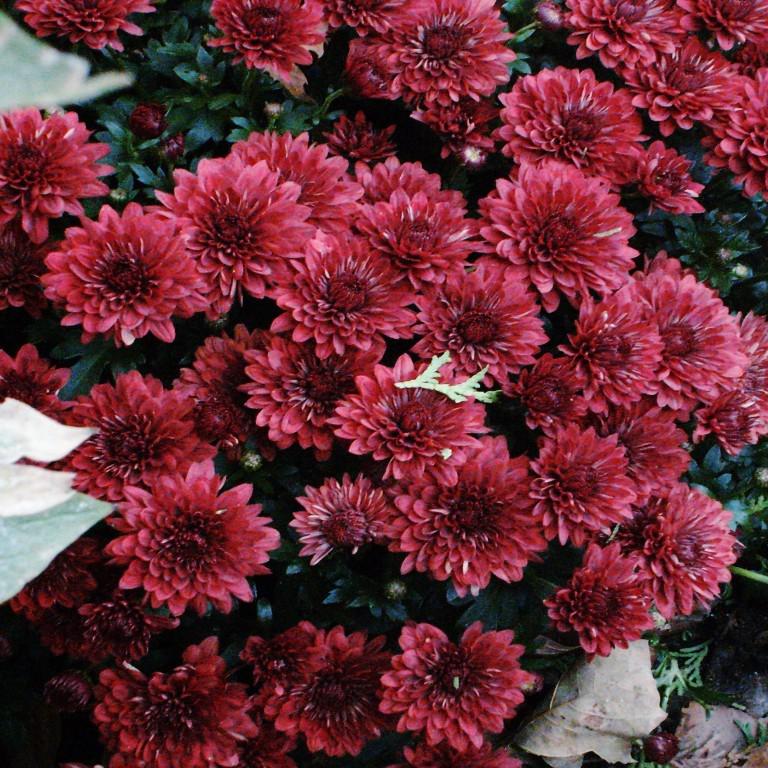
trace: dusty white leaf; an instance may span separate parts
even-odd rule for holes
[[[515,742],[526,751],[540,756],[555,768],[580,768],[585,754],[593,752],[608,762],[631,762],[631,746],[634,739],[647,735],[666,718],[666,713],[660,706],[660,698],[651,671],[650,649],[646,640],[631,643],[628,649],[616,649],[609,657],[598,657],[590,663],[582,661],[562,677],[548,708],[536,716],[519,733]]]
[[[15,465],[0,465],[0,517],[21,516],[35,514],[64,502],[76,493],[72,487],[73,473],[54,471],[30,465],[17,464]]]
[[[51,462],[62,458],[96,432],[90,428],[66,426],[46,416],[30,406],[14,399],[9,398],[0,404],[0,464],[10,464],[23,458],[41,462]]]

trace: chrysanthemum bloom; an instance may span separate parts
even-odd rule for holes
[[[79,397],[72,408],[72,420],[75,425],[95,427],[99,432],[79,447],[67,462],[76,473],[75,488],[99,498],[120,501],[126,485],[147,485],[160,476],[173,472],[184,473],[193,462],[211,458],[216,450],[197,436],[192,413],[193,402],[178,392],[164,390],[160,381],[151,376],[142,377],[136,370],[118,376],[115,385],[100,384],[93,387],[88,395]]]
[[[45,270],[44,257],[47,247],[32,243],[27,234],[22,230],[19,222],[15,221],[0,225],[0,311],[10,307],[23,308],[34,317],[39,317],[46,303],[41,286],[40,277]]]
[[[631,179],[635,182],[641,195],[649,201],[649,212],[656,210],[666,211],[677,215],[702,213],[704,209],[696,199],[705,186],[693,181],[690,175],[691,164],[689,160],[672,149],[668,149],[661,141],[655,141],[646,149],[638,152]]]
[[[736,51],[732,58],[738,69],[741,74],[751,78],[756,77],[757,71],[762,68],[768,67],[768,38],[760,43],[747,43]]]
[[[373,460],[388,461],[384,477],[400,480],[419,476],[428,471],[441,482],[456,483],[457,469],[464,461],[467,449],[476,445],[477,441],[472,435],[485,433],[483,406],[473,401],[457,403],[434,391],[421,388],[398,388],[395,384],[415,379],[420,373],[409,356],[403,354],[391,368],[376,364],[371,375],[363,375],[356,378],[357,393],[349,396],[336,408],[336,414],[330,421],[336,428],[336,436],[353,441],[348,450],[355,455],[372,454]]]
[[[762,69],[756,73],[754,80],[746,79],[742,85],[743,97],[738,104],[739,108],[731,111],[725,118],[714,125],[714,147],[706,156],[707,162],[716,167],[727,168],[734,174],[736,182],[744,185],[745,195],[752,196],[760,194],[768,200],[768,155],[765,148],[768,143],[768,70]]]
[[[511,460],[504,437],[483,437],[476,448],[468,450],[465,461],[459,468],[457,482],[451,485],[443,485],[428,476],[416,476],[403,483],[395,500],[397,511],[387,529],[391,551],[406,553],[401,569],[402,573],[416,571],[429,573],[440,581],[451,580],[458,595],[476,594],[488,585],[493,574],[507,583],[522,579],[524,566],[547,546],[541,532],[531,520],[532,501],[528,497],[529,484],[528,461],[522,456]]]
[[[649,275],[636,277],[635,282],[627,286],[629,300],[644,301],[648,314],[657,322],[663,345],[661,366],[657,374],[659,385],[657,399],[660,406],[676,409],[691,408],[698,400],[709,404],[721,394],[734,388],[749,362],[741,347],[738,321],[729,315],[728,309],[714,290],[696,280],[694,274],[684,273],[675,274],[662,266],[651,270]],[[672,269],[680,263],[667,260]]]
[[[338,404],[348,395],[355,391],[355,377],[369,371],[380,358],[383,350],[380,345],[365,352],[350,350],[343,355],[331,355],[321,359],[311,344],[299,344],[275,335],[264,349],[249,350],[246,354],[248,383],[242,389],[248,396],[246,407],[256,411],[256,426],[268,428],[268,438],[282,450],[296,443],[302,448],[313,449],[318,460],[329,459],[334,439],[334,423],[331,419]]]
[[[110,190],[97,178],[111,172],[113,168],[96,162],[110,152],[109,144],[87,142],[90,134],[75,112],[54,113],[45,119],[38,109],[30,108],[0,115],[0,225],[8,223],[20,215],[22,228],[37,245],[47,240],[49,219],[58,218],[64,214],[80,216],[84,211],[79,199],[104,195]]]
[[[358,111],[352,121],[344,114],[334,123],[332,131],[323,134],[327,141],[330,154],[342,156],[351,161],[373,162],[384,159],[395,154],[396,147],[391,138],[396,128],[395,124],[383,129],[377,129],[366,117],[362,111]]]
[[[261,504],[248,504],[252,493],[251,484],[241,484],[220,494],[225,478],[215,475],[212,461],[191,465],[185,476],[170,473],[157,478],[150,486],[150,490],[129,486],[124,490],[125,499],[109,522],[120,534],[104,548],[116,564],[127,567],[120,580],[122,589],[144,589],[154,609],[165,605],[175,617],[191,608],[202,616],[209,604],[223,613],[231,612],[233,596],[248,603],[254,597],[247,578],[268,573],[269,552],[279,546],[279,533],[268,525],[272,520],[261,515]]]
[[[726,453],[736,457],[746,445],[757,443],[759,436],[768,430],[762,416],[760,408],[755,397],[737,389],[719,396],[714,402],[696,411],[696,427],[693,433],[693,442],[700,442],[707,434],[713,434],[719,444]]]
[[[522,371],[517,381],[508,386],[508,391],[511,396],[519,398],[526,412],[525,416],[527,426],[531,429],[540,428],[545,434],[552,435],[562,426],[571,421],[578,421],[587,411],[587,404],[581,392],[586,382],[583,376],[574,366],[570,358],[555,358],[548,353],[539,358],[533,367]]]
[[[604,549],[592,543],[585,553],[582,566],[574,571],[567,586],[556,591],[552,597],[544,601],[549,616],[558,631],[564,633],[575,632],[589,660],[597,656],[608,656],[614,648],[627,648],[629,643],[640,638],[645,631],[653,628],[654,622],[649,612],[650,599],[644,587],[643,578],[638,572],[640,561],[636,555],[622,556],[620,544],[615,542]]]
[[[732,77],[735,73],[734,67],[721,53],[709,50],[694,37],[668,54],[659,54],[654,62],[634,69],[625,69],[622,73],[628,89],[633,93],[632,105],[648,110],[648,116],[659,124],[659,129],[663,136],[670,136],[678,129],[689,130],[697,123],[710,124],[717,115],[732,109],[738,91],[732,87]]]
[[[488,743],[479,748],[473,745],[464,751],[457,751],[443,743],[435,746],[420,744],[415,747],[404,747],[404,755],[407,763],[389,768],[522,768],[522,763],[503,749],[495,749]]]
[[[566,23],[571,32],[568,38],[569,44],[578,46],[576,55],[579,60],[598,53],[602,65],[612,68],[622,65],[634,66],[652,63],[656,51],[672,53],[684,35],[680,22],[680,13],[675,4],[675,0],[565,0],[570,11]]]
[[[82,537],[56,556],[43,572],[25,586],[9,603],[14,611],[23,613],[31,622],[37,620],[44,611],[55,605],[68,608],[78,606],[99,586],[93,568],[104,560],[99,542],[93,538]]]
[[[518,660],[524,650],[523,646],[512,644],[513,631],[491,631],[484,633],[480,622],[475,622],[464,633],[459,643],[452,643],[442,630],[427,623],[405,625],[401,632],[399,643],[403,653],[392,657],[392,669],[382,676],[382,712],[399,716],[397,732],[423,732],[428,745],[434,746],[444,742],[459,751],[482,747],[484,732],[500,733],[504,726],[504,720],[512,717],[524,698],[522,691],[535,677],[522,669]]]
[[[627,408],[610,408],[607,414],[590,418],[589,423],[595,426],[598,435],[605,437],[615,434],[627,457],[627,475],[633,482],[638,504],[652,493],[662,491],[678,480],[689,464],[691,455],[682,447],[687,438],[686,433],[675,425],[675,411],[655,407],[653,399],[644,399]]]
[[[768,423],[768,323],[763,316],[754,314],[750,312],[741,321],[740,336],[744,351],[749,360],[745,373],[738,386],[740,390],[753,397],[759,406],[763,421]]]
[[[65,238],[45,259],[48,271],[42,278],[47,298],[64,306],[65,313],[61,321],[64,326],[83,326],[82,339],[86,344],[98,335],[114,338],[116,346],[128,345],[150,333],[167,343],[175,339],[173,316],[187,318],[206,307],[206,302],[201,293],[201,279],[176,232],[176,226],[154,214],[146,214],[140,205],[130,202],[120,215],[108,205],[102,206],[97,221],[81,218],[81,226],[67,229]]]
[[[474,240],[476,233],[475,221],[464,217],[462,209],[448,202],[438,202],[419,191],[411,197],[402,190],[396,190],[387,201],[362,206],[354,223],[355,229],[366,238],[372,247],[382,253],[414,288],[418,290],[428,284],[441,284],[451,272],[460,272],[464,262],[477,246]]]
[[[498,133],[505,144],[502,152],[518,161],[538,162],[544,159],[553,159],[574,165],[590,175],[601,175],[616,183],[623,183],[626,165],[637,150],[643,137],[640,117],[632,106],[630,93],[624,89],[615,90],[611,83],[597,81],[592,70],[575,70],[558,67],[552,70],[543,69],[538,74],[519,78],[511,91],[499,97],[504,106],[500,114],[503,124]]]
[[[370,39],[355,39],[350,42],[345,68],[342,76],[345,84],[353,94],[361,98],[394,100],[396,96],[392,93],[392,83],[394,76],[388,69],[386,59],[386,53],[380,41],[371,42]]]
[[[292,333],[293,340],[300,343],[314,339],[318,356],[325,358],[333,354],[343,355],[347,350],[370,350],[381,345],[383,338],[410,338],[416,315],[408,307],[412,302],[412,292],[380,252],[373,249],[360,237],[344,236],[322,236],[311,241],[304,250],[304,258],[292,260],[292,268],[276,286],[274,296],[279,306],[287,311],[273,322],[272,331]]]
[[[209,46],[222,48],[225,52],[235,54],[233,62],[243,62],[247,68],[264,70],[287,87],[292,93],[301,92],[307,81],[299,66],[312,64],[314,54],[321,55],[324,45],[327,25],[324,20],[322,3],[317,0],[214,0],[210,11],[216,25],[222,36],[208,41]]]
[[[570,344],[559,347],[564,354],[573,358],[574,364],[585,379],[584,394],[591,411],[606,412],[610,404],[627,407],[647,394],[654,394],[658,388],[656,377],[661,360],[663,345],[656,322],[644,312],[644,307],[620,292],[598,303],[587,298],[581,306],[574,333],[568,336]]]
[[[683,12],[682,24],[685,29],[693,32],[703,30],[714,36],[719,47],[724,50],[730,50],[736,45],[747,42],[764,43],[768,37],[768,2],[764,0],[677,0],[680,8]]]
[[[83,620],[80,635],[82,642],[80,654],[92,663],[99,663],[109,657],[114,657],[116,661],[133,661],[143,658],[147,653],[152,636],[162,631],[175,628],[179,624],[177,619],[151,613],[137,601],[130,600],[124,593],[117,591],[111,596],[98,602],[88,602],[77,609]]]
[[[175,189],[173,194],[157,192],[156,196],[169,211],[163,215],[172,218],[180,230],[188,253],[192,258],[203,284],[201,289],[208,305],[208,316],[215,317],[228,311],[236,300],[241,300],[244,292],[257,298],[263,298],[287,254],[300,250],[304,242],[314,234],[314,228],[306,222],[310,210],[297,202],[301,192],[297,184],[287,183],[263,162],[248,164],[239,158],[231,156],[223,159],[202,159],[195,175],[181,168],[174,172]]]
[[[369,479],[359,474],[354,481],[345,473],[340,484],[335,478],[328,478],[318,489],[307,485],[304,491],[305,495],[296,499],[303,509],[295,512],[289,525],[297,531],[303,546],[299,554],[311,557],[310,565],[315,565],[332,552],[342,549],[349,549],[354,555],[362,545],[382,540],[386,520],[390,517],[391,510],[383,491],[373,485]]]
[[[458,101],[445,105],[434,102],[414,111],[411,117],[429,126],[442,139],[441,157],[445,158],[453,154],[459,155],[467,149],[474,149],[483,152],[492,152],[496,146],[488,125],[498,117],[498,109],[489,98],[478,101],[465,96]]]
[[[268,337],[265,332],[258,330],[249,333],[245,325],[236,325],[232,338],[226,334],[208,337],[196,351],[192,367],[181,369],[179,378],[175,383],[175,388],[195,401],[194,416],[198,434],[205,440],[222,448],[233,458],[237,458],[243,444],[254,431],[251,415],[245,406],[246,396],[239,388],[249,380],[245,372],[246,361],[244,355],[246,350],[265,347]]]
[[[390,29],[393,21],[407,0],[324,0],[326,16],[331,27],[336,28],[346,25],[352,27],[360,35],[365,36],[371,33],[383,33]]]
[[[56,674],[46,682],[43,689],[43,698],[48,705],[61,712],[71,713],[82,712],[87,710],[92,697],[92,689],[90,684],[80,672],[69,671]]]
[[[55,368],[40,356],[35,346],[31,344],[24,344],[13,358],[0,349],[0,402],[10,397],[25,403],[57,419],[65,407],[57,396],[58,392],[68,381],[71,369],[63,368]]]
[[[310,752],[324,751],[329,756],[358,755],[367,742],[378,737],[385,728],[387,720],[379,711],[378,689],[380,676],[388,668],[390,656],[383,648],[386,640],[382,635],[369,641],[366,632],[356,632],[346,635],[342,626],[337,626],[328,631],[319,630],[311,653],[319,664],[308,679],[293,686],[284,699],[274,723],[277,729],[290,735],[303,734]]]
[[[279,711],[284,698],[294,686],[309,679],[318,665],[316,657],[312,651],[318,630],[309,622],[304,621],[270,639],[254,636],[248,638],[239,657],[252,668],[253,684],[256,689],[254,704],[262,708],[266,717],[273,720]]]
[[[636,497],[632,482],[627,475],[628,464],[624,448],[618,444],[617,435],[600,437],[592,427],[582,431],[577,424],[569,424],[556,432],[554,436],[542,438],[538,458],[530,462],[535,476],[531,483],[530,495],[535,503],[533,514],[540,519],[547,539],[558,539],[563,546],[568,541],[580,547],[591,534],[609,531],[612,526],[631,516],[631,505]]]
[[[494,0],[417,0],[395,13],[391,21],[392,27],[383,37],[388,67],[395,76],[392,82],[393,93],[416,105],[435,102],[447,105],[464,97],[478,99],[483,96],[490,96],[498,87],[507,83],[511,77],[507,65],[516,59],[515,53],[505,45],[512,37],[500,17]]]
[[[481,234],[491,244],[497,256],[523,273],[541,296],[544,308],[550,312],[558,308],[561,293],[575,306],[592,290],[604,296],[624,284],[638,252],[629,246],[628,241],[635,233],[631,215],[619,205],[620,201],[603,179],[588,177],[576,168],[558,163],[546,163],[539,167],[527,164],[522,166],[516,180],[498,179],[495,192],[480,201],[482,216]]]
[[[348,162],[344,158],[329,156],[329,147],[325,144],[310,143],[308,134],[304,133],[296,137],[289,133],[253,132],[246,140],[238,142],[232,147],[232,154],[252,166],[263,159],[272,171],[278,174],[280,181],[291,181],[300,187],[297,203],[310,209],[308,223],[327,232],[339,233],[348,230],[352,205],[363,195],[360,186],[348,177]]]
[[[494,268],[486,264],[468,274],[460,273],[449,276],[444,284],[416,300],[420,310],[415,333],[422,338],[413,346],[413,352],[424,358],[430,358],[448,350],[456,375],[472,376],[484,367],[488,368],[487,382],[505,382],[510,373],[517,373],[523,366],[532,364],[539,349],[547,340],[534,298],[520,282],[505,279],[506,273],[504,267]]]
[[[237,768],[298,768],[296,762],[287,754],[296,748],[296,739],[277,731],[272,723],[266,720],[256,712],[250,711],[250,717],[257,724],[258,730],[257,735],[248,739],[240,748],[240,760]]]
[[[95,692],[97,703],[92,715],[111,754],[110,768],[124,768],[130,765],[141,765],[147,768],[166,768],[181,764],[188,768],[230,768],[239,765],[238,746],[247,739],[257,735],[258,728],[248,715],[250,703],[244,685],[227,682],[226,664],[220,656],[218,639],[210,636],[199,645],[189,646],[183,653],[183,664],[169,673],[155,672],[148,677],[131,665],[102,671]]]
[[[689,615],[699,606],[706,608],[719,593],[719,583],[729,582],[731,577],[729,568],[737,559],[736,551],[737,541],[730,529],[731,515],[719,502],[684,484],[678,482],[663,498],[653,497],[637,515],[619,531],[618,540],[625,552],[635,552],[641,556],[643,570],[647,578],[646,587],[650,592],[659,611],[666,618],[671,618],[677,614]]]
[[[118,35],[120,32],[131,35],[143,35],[143,29],[127,19],[130,15],[136,13],[153,13],[156,9],[150,0],[89,0],[85,3],[81,0],[16,0],[15,6],[17,10],[25,14],[24,20],[41,38],[53,35],[59,38],[66,38],[73,44],[81,43],[97,51],[108,46],[117,51],[123,51],[124,47]]]

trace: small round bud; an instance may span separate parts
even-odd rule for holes
[[[129,196],[127,191],[121,188],[117,188],[110,191],[109,194],[110,199],[115,202],[120,203],[127,201]]]
[[[647,760],[661,764],[669,763],[678,753],[679,746],[677,737],[673,734],[669,733],[658,733],[646,737],[643,741],[643,745],[644,755]]]
[[[552,0],[543,0],[536,5],[534,13],[537,20],[542,28],[551,31],[557,31],[563,28],[565,24],[565,15],[561,6]]]
[[[46,683],[43,690],[43,698],[49,705],[62,712],[73,713],[86,710],[91,699],[92,695],[91,685],[78,672],[63,672],[49,679]]]
[[[467,145],[460,151],[460,158],[464,166],[470,170],[479,170],[484,166],[487,160],[487,153],[479,148],[471,145]]]
[[[267,102],[264,106],[263,110],[266,117],[271,118],[276,117],[280,115],[282,111],[282,107],[281,103],[277,102]]]
[[[720,262],[724,264],[728,262],[732,259],[734,254],[730,249],[726,248],[720,248],[717,253],[717,257]]]
[[[754,480],[757,485],[763,488],[768,488],[768,467],[760,467],[755,471]]]
[[[179,132],[163,140],[161,146],[164,157],[171,162],[175,162],[183,156],[185,149],[185,139],[184,134]]]
[[[523,685],[521,689],[524,694],[529,695],[538,693],[542,691],[544,686],[544,680],[542,676],[533,672],[534,679],[530,682]]]
[[[750,273],[750,268],[743,264],[737,264],[731,270],[734,277],[741,279],[749,277]]]
[[[398,579],[393,579],[386,584],[384,588],[384,592],[387,599],[395,601],[396,600],[401,600],[407,594],[407,588],[404,582]]]
[[[245,451],[241,457],[240,462],[241,466],[247,471],[254,472],[258,471],[263,465],[264,461],[262,456],[257,451]]]
[[[13,646],[9,638],[4,633],[0,633],[0,663],[9,659],[13,656]]]
[[[158,137],[167,129],[167,122],[165,118],[166,110],[164,106],[156,103],[143,103],[136,106],[132,112],[128,121],[129,127],[133,134],[143,140],[153,139]]]

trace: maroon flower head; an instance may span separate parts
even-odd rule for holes
[[[440,157],[447,158],[452,154],[459,155],[473,151],[482,152],[492,152],[496,147],[489,124],[498,117],[499,110],[490,99],[475,100],[467,96],[455,102],[446,105],[434,102],[414,111],[410,117],[427,125],[439,136],[443,143]]]
[[[23,344],[14,358],[0,349],[0,402],[10,397],[29,405],[56,419],[61,418],[66,406],[58,397],[58,392],[68,381],[71,370],[64,368],[55,368],[40,356],[35,346],[31,344]]]
[[[129,127],[133,134],[140,139],[145,140],[153,139],[159,137],[166,129],[168,125],[166,118],[166,109],[163,105],[155,103],[139,103],[132,111],[129,117],[128,122]]]
[[[700,213],[705,210],[696,199],[705,186],[693,181],[690,176],[691,162],[674,150],[666,148],[662,141],[655,141],[646,149],[638,152],[633,177],[640,193],[649,203],[649,212],[660,210],[675,214],[693,214]]]
[[[391,27],[393,20],[397,19],[401,8],[407,0],[324,0],[326,16],[332,28],[347,26],[354,28],[358,34],[364,36],[376,33],[380,34],[388,31]]]
[[[391,138],[396,128],[395,124],[383,129],[378,129],[368,120],[362,111],[358,111],[352,121],[344,114],[334,123],[332,131],[323,134],[327,141],[330,154],[341,156],[351,161],[373,162],[384,159],[395,154],[396,147]]]
[[[479,748],[472,745],[467,750],[457,751],[444,742],[438,745],[432,746],[421,743],[415,747],[404,747],[404,754],[407,764],[391,767],[389,768],[522,768],[522,763],[503,749],[495,749],[488,743]]]
[[[352,93],[360,98],[392,100],[396,98],[392,90],[394,75],[389,70],[386,60],[386,52],[379,41],[373,42],[368,39],[354,39],[350,43],[343,76],[343,80]]]
[[[399,716],[397,732],[423,732],[427,744],[434,746],[444,742],[458,751],[483,748],[483,736],[486,732],[501,733],[506,719],[512,718],[524,698],[522,690],[533,681],[534,676],[520,668],[519,659],[524,650],[523,646],[512,644],[514,634],[510,630],[483,632],[481,622],[475,622],[464,633],[459,643],[454,643],[438,628],[426,623],[405,625],[399,639],[402,653],[393,657],[391,670],[382,676],[382,712]]]
[[[736,45],[747,42],[764,43],[768,36],[768,2],[764,0],[677,0],[680,8],[683,12],[682,24],[685,30],[694,32],[702,30],[714,37],[721,49],[728,51]]]
[[[18,220],[4,224],[0,224],[0,311],[10,307],[23,308],[34,317],[39,317],[46,303],[41,286],[40,277],[45,270],[44,259],[48,247],[34,244],[22,229]]]
[[[750,78],[755,78],[759,69],[768,67],[768,39],[758,43],[753,43],[749,42],[739,48],[732,57],[732,60],[736,65],[740,73]]]
[[[258,729],[258,734],[250,738],[240,747],[240,760],[238,764],[239,768],[298,768],[296,762],[287,754],[296,748],[296,739],[276,730],[273,724],[259,715],[255,711],[251,711],[250,716],[257,725]]]
[[[43,690],[43,698],[48,705],[61,712],[70,713],[86,711],[92,697],[92,687],[83,676],[76,672],[64,672],[53,676],[45,684]]]
[[[768,322],[760,315],[756,315],[750,312],[741,321],[740,336],[743,347],[748,359],[748,364],[744,374],[739,383],[739,389],[754,398],[760,409],[762,420],[768,424]]]
[[[707,434],[713,434],[719,444],[726,453],[735,456],[747,445],[756,444],[760,436],[768,431],[768,427],[763,419],[760,407],[755,397],[741,390],[737,390],[720,395],[714,402],[696,411],[696,427],[693,434],[693,442],[700,442]]]

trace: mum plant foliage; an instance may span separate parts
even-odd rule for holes
[[[108,517],[74,541],[2,608],[0,718],[3,765],[132,768],[513,768],[538,759],[515,746],[526,718],[555,700],[558,678],[569,666],[590,681],[647,638],[658,651],[680,620],[694,621],[764,574],[768,472],[768,278],[763,253],[768,237],[768,4],[765,0],[542,0],[284,0],[15,0],[12,18],[59,51],[86,58],[94,74],[121,71],[134,82],[129,89],[60,111],[23,106],[0,113],[0,399],[13,398],[91,436],[51,468],[72,473],[76,490],[114,506]],[[647,662],[642,681],[625,681],[647,701],[628,736],[642,736],[662,719]],[[630,744],[621,728],[583,746],[626,758]],[[537,754],[582,759],[575,744]],[[593,696],[603,708],[606,683]]]

